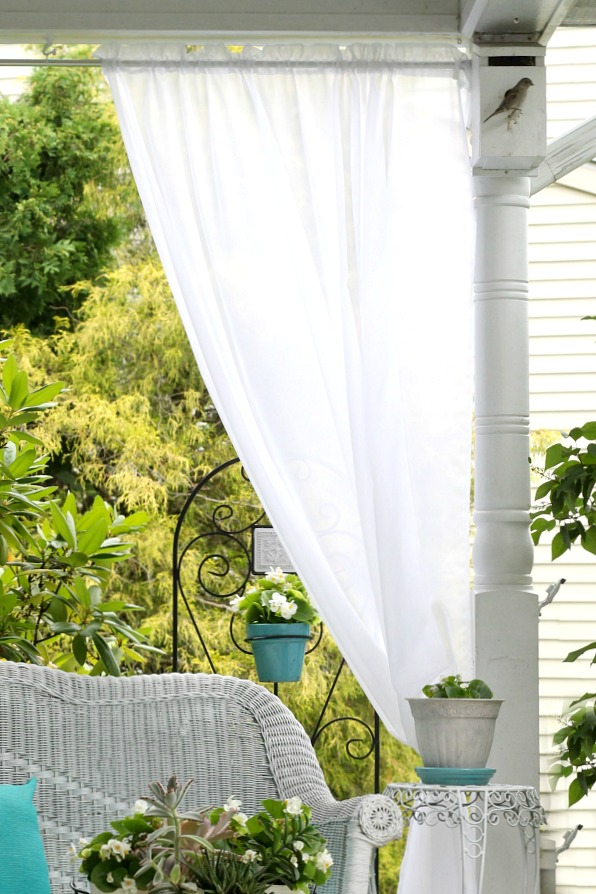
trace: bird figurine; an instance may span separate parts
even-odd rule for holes
[[[507,111],[508,127],[517,120],[521,112],[521,108],[525,100],[529,88],[534,85],[532,79],[525,77],[518,81],[516,85],[506,91],[500,104],[488,117],[484,119],[484,124],[493,117]]]

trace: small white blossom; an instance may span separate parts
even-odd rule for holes
[[[112,883],[113,883],[113,875],[111,872],[107,874],[106,877],[107,882]]]
[[[236,798],[230,797],[224,805],[223,808],[225,812],[232,812],[237,813],[242,804],[241,800]]]
[[[84,847],[90,843],[90,839],[83,837],[82,836],[79,840],[79,847]]]
[[[302,803],[300,798],[295,796],[286,800],[284,809],[287,814],[294,815],[300,815],[302,811]]]
[[[333,864],[333,860],[329,851],[325,849],[317,854],[315,860],[316,865],[317,869],[326,872]]]
[[[242,862],[254,862],[259,860],[260,856],[255,850],[251,849],[247,849],[242,857]]]
[[[280,612],[282,617],[287,620],[291,619],[297,610],[297,604],[292,601],[286,601],[284,605],[281,606]]]
[[[292,855],[290,858],[290,862],[296,867],[298,866],[298,859],[296,855]]]
[[[278,593],[277,591],[273,591],[273,593],[269,601],[269,608],[272,613],[276,614],[281,613],[282,607],[286,605],[287,601],[286,597],[282,594]]]
[[[266,579],[278,584],[282,584],[285,582],[286,578],[285,574],[279,566],[275,568],[271,568],[269,572],[265,575]]]
[[[127,877],[122,880],[121,886],[121,890],[130,894],[134,894],[138,891],[135,879],[133,878]]]
[[[133,810],[135,814],[145,814],[149,806],[148,802],[143,799],[139,799],[135,802]]]
[[[236,822],[242,825],[246,825],[248,818],[247,814],[240,812],[239,812],[235,814],[234,818]]]
[[[313,857],[309,854],[305,852],[301,852],[301,856],[303,863],[307,863],[311,861]]]
[[[304,846],[304,842],[300,840],[297,840],[293,842],[293,846],[294,850],[299,851],[299,852],[303,850],[305,845]]]
[[[69,853],[71,857],[77,857],[78,855],[78,849],[74,843],[71,843],[69,847]]]
[[[106,846],[109,850],[109,855],[113,855],[120,861],[126,856],[127,856],[131,849],[130,843],[126,841],[121,841],[117,839],[110,839],[106,845],[102,845],[102,851],[104,846]]]
[[[239,595],[236,595],[229,601],[228,606],[233,612],[237,612],[239,609],[239,604],[243,597]]]
[[[100,859],[103,861],[109,859],[111,855],[111,848],[108,843],[105,843],[100,846],[99,853]]]

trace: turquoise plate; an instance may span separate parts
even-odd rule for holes
[[[456,768],[434,767],[418,767],[414,768],[422,783],[432,785],[486,785],[497,770],[490,768]]]

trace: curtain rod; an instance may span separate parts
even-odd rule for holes
[[[351,60],[290,60],[291,66],[295,68],[334,67],[348,67],[385,68],[396,66],[407,68],[445,68],[456,62],[464,64],[468,61],[463,54],[461,60],[426,61],[396,60],[365,60],[361,59]],[[288,60],[252,60],[232,57],[228,60],[151,60],[153,66],[160,67],[190,66],[195,65],[207,68],[229,67],[233,65],[255,67],[288,67]],[[72,67],[95,68],[101,67],[104,62],[100,59],[58,59],[54,60],[0,59],[0,67]],[[108,65],[115,64],[125,67],[137,67],[146,60],[112,60],[105,60]]]
[[[12,59],[0,58],[0,67],[96,67],[100,67],[102,63],[100,59],[71,59],[67,58],[53,59],[28,59],[22,58]]]

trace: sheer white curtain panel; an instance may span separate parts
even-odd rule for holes
[[[461,72],[452,48],[417,48],[386,44],[340,47],[290,45],[231,51],[221,46],[194,51],[172,44],[103,47],[100,52],[146,215],[203,378],[256,491],[345,658],[387,727],[399,738],[415,743],[406,697],[420,694],[421,686],[444,672],[470,668],[471,618],[469,587],[469,498],[471,421],[471,296],[473,239],[471,177],[461,106]]]

